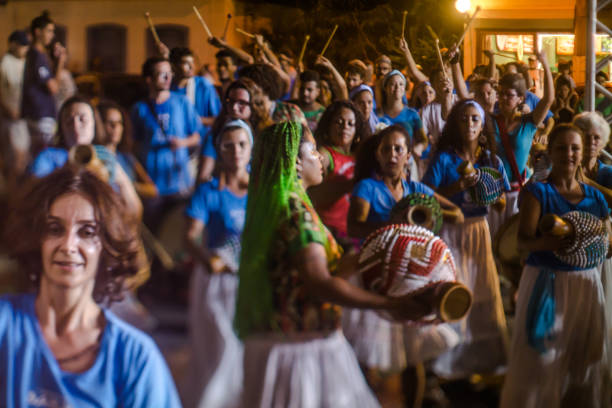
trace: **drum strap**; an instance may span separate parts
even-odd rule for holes
[[[500,137],[513,174],[513,178],[518,182],[520,188],[522,188],[524,184],[526,172],[524,171],[522,175],[519,171],[515,155],[509,140],[509,135],[505,126],[502,115],[496,116],[496,120],[500,134]]]

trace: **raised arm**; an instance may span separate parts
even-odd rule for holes
[[[419,70],[415,62],[408,46],[407,42],[404,38],[400,38],[399,47],[403,54],[406,60],[410,77],[415,81],[415,85],[422,82],[428,81],[429,79],[426,75]]]
[[[468,91],[463,75],[459,61],[460,59],[460,52],[456,46],[457,45],[453,45],[449,51],[447,55],[451,65],[451,70],[453,78],[454,87],[460,99],[469,99],[473,98],[473,94]]]
[[[332,73],[333,79],[332,84],[330,84],[335,97],[334,100],[348,100],[348,91],[345,80],[332,63],[326,57],[319,55],[317,59],[316,64],[321,65],[326,68]]]
[[[486,55],[488,59],[488,78],[491,80],[497,81],[498,80],[497,76],[497,72],[494,55],[492,51],[487,49],[488,50],[484,50],[485,57]]]
[[[254,64],[254,58],[248,53],[240,48],[229,45],[226,41],[222,40],[217,37],[212,37],[207,40],[210,44],[216,47],[225,49],[234,55],[238,59],[248,64]]]
[[[533,121],[537,127],[545,118],[554,100],[554,85],[552,76],[545,51],[541,49],[537,54],[537,59],[541,62],[544,69],[544,95],[533,110]]]

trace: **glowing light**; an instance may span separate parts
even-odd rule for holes
[[[469,11],[471,7],[471,3],[470,0],[456,0],[455,4],[455,8],[461,13],[465,13]]]

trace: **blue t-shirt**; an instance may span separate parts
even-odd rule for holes
[[[50,61],[46,54],[40,52],[32,45],[26,54],[23,83],[23,91],[21,105],[21,114],[24,118],[37,120],[43,118],[56,118],[57,112],[55,99],[47,87],[47,82],[54,77],[53,71]]]
[[[134,165],[136,158],[130,153],[123,152],[117,151],[116,156],[117,161],[121,166],[124,171],[130,180],[130,181],[135,182],[136,180],[136,174],[134,169]]]
[[[112,312],[103,309],[106,322],[100,341],[100,349],[93,365],[82,373],[63,372],[44,339],[34,309],[35,298],[33,294],[0,296],[0,406],[7,407],[163,407],[181,407],[180,401],[168,368],[160,352],[151,338],[117,318]]]
[[[389,220],[391,211],[397,202],[382,179],[367,178],[362,180],[354,187],[352,195],[360,198],[366,201],[370,204],[370,210],[368,214],[367,222],[384,222]],[[403,192],[403,197],[413,193],[421,193],[429,196],[433,196],[434,192],[431,188],[419,182],[402,180]]]
[[[57,169],[63,167],[68,160],[68,152],[66,149],[53,147],[47,147],[39,153],[29,166],[29,173],[38,178],[45,177]]]
[[[221,102],[214,86],[209,80],[204,77],[198,76],[194,76],[193,78],[195,85],[195,101],[193,101],[196,111],[200,117],[214,117],[220,114],[221,108]],[[186,97],[187,87],[180,88],[175,84],[173,84],[172,91],[173,91]],[[210,128],[207,126],[201,125],[200,132],[203,141]]]
[[[400,124],[409,132],[410,136],[414,138],[414,133],[418,131],[423,127],[421,119],[417,111],[409,107],[405,106],[403,110],[395,117],[393,118],[386,114],[380,115],[380,121],[386,123],[390,125],[395,124]]]
[[[563,197],[551,183],[536,182],[525,185],[525,188],[539,201],[541,208],[541,213],[540,218],[547,214],[555,214],[561,216],[571,211],[582,211],[590,213],[601,219],[608,216],[609,210],[606,202],[601,192],[585,184],[580,183],[584,193],[584,198],[577,204],[572,204]],[[546,267],[559,270],[579,270],[579,268],[572,266],[561,261],[555,257],[552,251],[536,251],[529,254],[526,263],[533,266]]]
[[[203,156],[210,157],[216,160],[217,158],[217,153],[214,144],[214,135],[212,131],[212,130],[207,133],[202,150],[202,154]]]
[[[150,103],[142,100],[133,106],[131,114],[135,139],[141,142],[140,156],[147,172],[157,187],[161,196],[171,195],[187,191],[193,186],[193,179],[188,170],[189,153],[187,148],[180,148],[173,151],[169,142],[171,138],[177,138],[184,139],[199,131],[201,123],[200,119],[194,107],[186,97],[171,92],[169,99],[160,104]]]
[[[595,181],[602,186],[609,188],[612,188],[612,166],[604,163],[598,160],[598,169],[597,176]]]
[[[450,185],[459,180],[460,176],[457,169],[464,160],[453,151],[440,151],[433,157],[423,178],[422,182],[436,189]],[[450,199],[453,203],[460,207],[465,217],[472,217],[483,216],[488,213],[488,207],[475,204],[472,199],[468,189],[455,194]],[[477,162],[473,164],[474,168],[485,167],[493,168],[502,174],[504,186],[506,191],[510,191],[510,186],[502,163],[498,156],[492,154],[489,158],[486,154],[482,154]]]
[[[191,218],[199,220],[205,224],[207,232],[207,248],[217,248],[233,237],[240,237],[242,233],[244,225],[247,201],[247,194],[241,197],[237,196],[228,189],[219,190],[219,180],[215,178],[209,182],[200,184],[196,189],[186,209],[186,215]]]
[[[521,116],[521,123],[508,135],[510,144],[513,150],[519,173],[521,174],[525,171],[534,135],[535,135],[537,128],[533,121],[533,116],[530,114]],[[503,163],[506,173],[511,181],[518,182],[515,178],[511,168],[510,163],[502,142],[498,125],[496,120],[494,120],[495,138],[497,151]]]

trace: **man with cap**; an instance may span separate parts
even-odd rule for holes
[[[29,44],[29,39],[25,31],[18,30],[11,33],[8,39],[8,51],[0,61],[0,153],[3,158],[4,166],[3,170],[9,183],[14,182],[19,175],[25,170],[30,142],[26,124],[20,117],[25,58]]]

